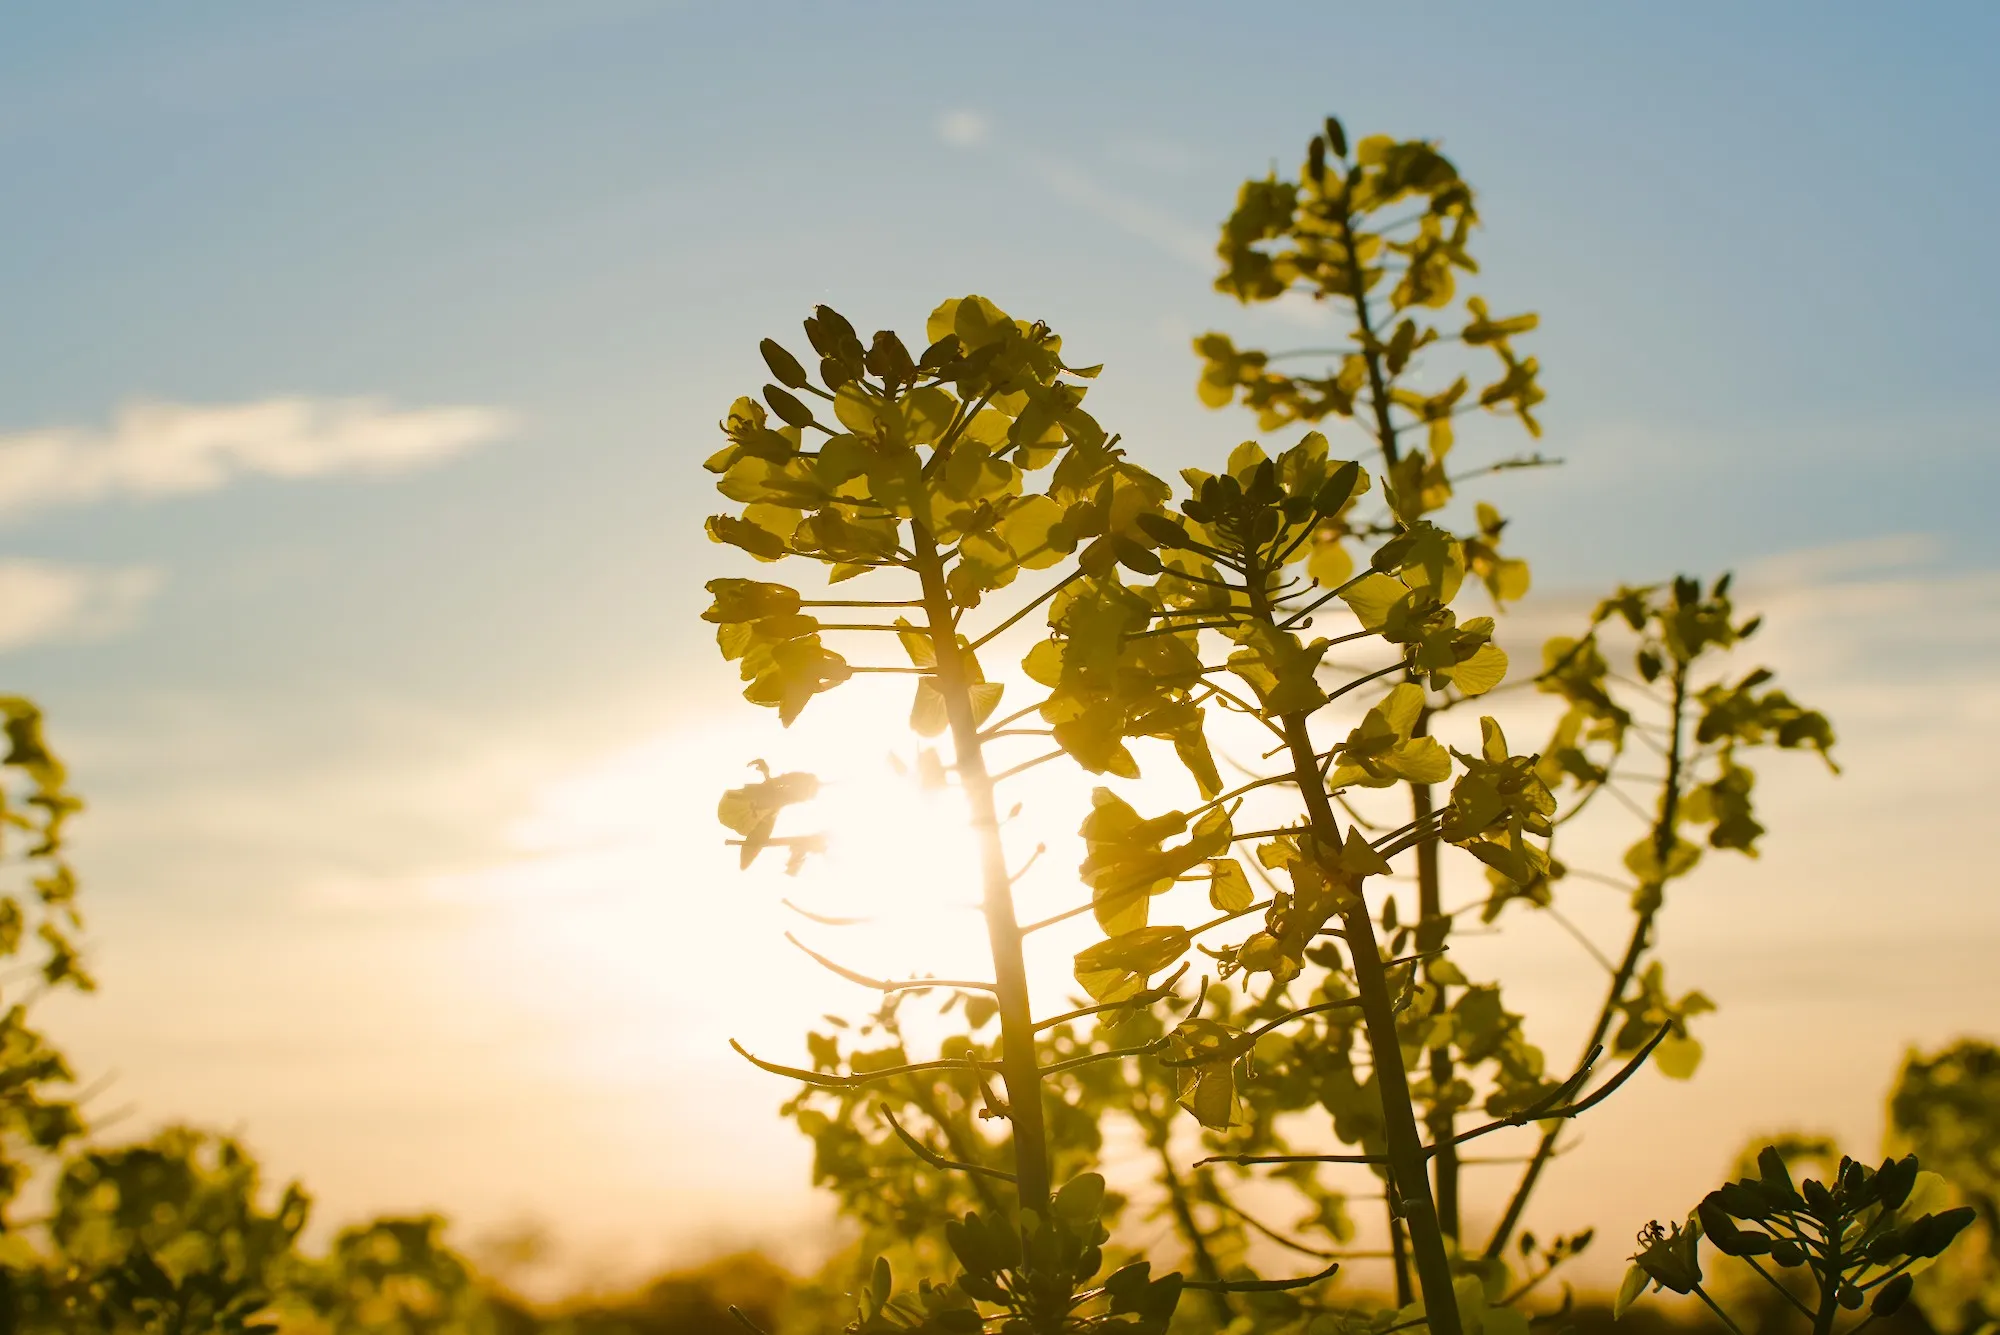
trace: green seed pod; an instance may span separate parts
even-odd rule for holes
[[[804,427],[813,421],[813,413],[802,401],[778,386],[766,384],[763,394],[775,414],[788,425],[795,427]]]
[[[759,347],[765,361],[779,383],[790,388],[804,388],[808,383],[808,377],[802,365],[785,349],[773,339],[766,338],[761,341]]]
[[[1348,146],[1344,128],[1337,118],[1329,116],[1324,124],[1324,137],[1327,144],[1336,156],[1344,159],[1348,153]]]
[[[1877,1317],[1888,1317],[1901,1309],[1910,1295],[1913,1285],[1913,1277],[1906,1272],[1895,1276],[1883,1284],[1876,1294],[1870,1306],[1871,1315]]]

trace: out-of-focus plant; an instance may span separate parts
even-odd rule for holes
[[[82,924],[77,904],[77,880],[66,856],[66,823],[82,806],[68,785],[67,770],[45,741],[43,714],[35,704],[19,696],[0,696],[0,729],[4,729],[5,752],[0,758],[0,1235],[8,1229],[6,1212],[36,1160],[62,1146],[81,1129],[71,1071],[65,1059],[30,1021],[31,1003],[55,988],[93,989],[94,983],[81,964],[75,937]]]
[[[1704,1284],[1703,1246],[1748,1268],[1816,1335],[1849,1335],[1901,1310],[1909,1300],[1918,1275],[1941,1255],[1975,1218],[1973,1206],[1944,1206],[1945,1185],[1937,1173],[1921,1172],[1916,1155],[1887,1159],[1876,1169],[1843,1156],[1827,1181],[1808,1179],[1796,1187],[1780,1148],[1770,1145],[1758,1155],[1758,1171],[1707,1194],[1684,1224],[1647,1226],[1614,1310],[1621,1313],[1648,1290],[1695,1295],[1736,1335],[1743,1327]]]
[[[1973,1225],[1953,1249],[1917,1276],[1913,1297],[1933,1327],[1942,1332],[1988,1332],[2000,1325],[2000,1048],[1978,1039],[1963,1039],[1933,1054],[1910,1051],[1890,1098],[1887,1137],[1891,1153],[1914,1153],[1944,1180],[1947,1200],[1973,1211]]]

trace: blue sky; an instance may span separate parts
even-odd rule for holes
[[[551,788],[730,711],[730,681],[694,620],[700,580],[731,565],[700,533],[714,420],[764,376],[754,344],[828,300],[865,328],[918,325],[940,297],[976,290],[1055,325],[1081,359],[1109,364],[1092,405],[1162,472],[1251,434],[1248,419],[1197,407],[1188,337],[1215,326],[1278,344],[1312,334],[1213,295],[1206,249],[1243,176],[1294,162],[1321,114],[1337,110],[1354,131],[1438,137],[1482,193],[1484,289],[1499,308],[1539,310],[1550,450],[1569,466],[1492,487],[1545,591],[1584,590],[1687,568],[1752,567],[1798,604],[1806,671],[1879,723],[1884,767],[1911,754],[1906,717],[1883,705],[1903,682],[1933,691],[1957,744],[1993,723],[1979,662],[1997,640],[1992,424],[2000,257],[1986,236],[2000,193],[1989,169],[1998,11],[1983,5],[1438,6],[1098,4],[1063,6],[486,3],[49,7],[0,19],[1,357],[0,461],[32,437],[94,442],[135,402],[207,411],[295,400],[308,452],[327,443],[326,404],[370,400],[356,439],[402,424],[436,447],[368,470],[346,455],[304,470],[251,461],[174,486],[141,478],[9,505],[0,462],[1,588],[44,601],[0,609],[0,681],[44,700],[96,811],[80,832],[108,990],[72,1021],[88,1056],[120,1070],[144,1118],[242,1113],[288,1171],[347,1173],[332,1199],[354,1210],[395,1203],[396,1175],[364,1164],[428,1153],[376,1100],[380,1134],[340,1130],[313,1100],[286,1101],[270,1055],[282,1046],[431,1107],[437,1051],[493,1072],[423,1000],[442,958],[479,973],[476,893],[445,908],[395,888],[505,865]],[[424,1035],[405,1065],[370,1066],[368,1034],[310,1039],[358,959]],[[484,1196],[469,1171],[420,1179],[426,1197],[470,1211],[561,1211],[560,1190]],[[504,1052],[503,1025],[476,987],[443,1006]],[[208,1039],[264,1003],[290,1027]],[[1940,879],[1976,865],[1956,826]]]

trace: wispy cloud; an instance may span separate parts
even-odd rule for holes
[[[1055,158],[1024,160],[1021,165],[1051,192],[1136,239],[1147,242],[1164,253],[1188,265],[1207,269],[1212,263],[1215,242],[1208,231],[1191,225],[1134,197],[1108,187],[1076,166]]]
[[[956,147],[971,147],[982,143],[991,132],[991,119],[984,113],[969,109],[957,109],[941,114],[936,125],[938,135],[946,144]]]
[[[973,109],[957,109],[940,116],[936,124],[937,135],[947,145],[962,149],[983,148],[990,143],[1012,166],[1036,180],[1051,193],[1129,235],[1186,264],[1206,269],[1211,263],[1214,242],[1211,233],[1126,193],[1113,189],[1069,161],[1040,150],[1024,153],[996,137],[992,117]]]
[[[138,404],[121,411],[108,430],[59,427],[0,436],[0,516],[125,496],[141,498],[212,491],[244,476],[304,478],[343,474],[389,474],[427,466],[465,452],[506,432],[513,422],[507,413],[477,405],[395,409],[371,401],[278,398],[233,405]]]
[[[161,582],[157,572],[141,568],[102,570],[23,560],[0,561],[0,652],[55,640],[94,638],[123,631]]]
[[[934,126],[940,140],[953,148],[970,151],[989,151],[1054,197],[1192,270],[1206,275],[1214,272],[1216,235],[1213,225],[1198,225],[1130,193],[1111,187],[1098,175],[1072,161],[1038,148],[1026,150],[1011,146],[988,114],[972,109],[957,109],[941,115]],[[1263,306],[1264,311],[1286,325],[1322,330],[1332,322],[1329,310],[1301,293],[1289,292]],[[1146,165],[1157,167],[1174,146],[1151,140],[1146,145]],[[1177,336],[1184,332],[1177,320],[1173,328]],[[1123,151],[1130,157],[1135,152],[1128,144]]]

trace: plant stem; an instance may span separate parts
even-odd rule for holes
[[[1406,1235],[1397,1207],[1393,1186],[1388,1186],[1384,1196],[1387,1213],[1386,1221],[1388,1229],[1398,1308],[1408,1307],[1414,1299]]]
[[[1412,1103],[1393,1001],[1366,901],[1356,892],[1340,910],[1379,1094],[1389,1161],[1389,1189],[1408,1228],[1411,1256],[1433,1335],[1462,1335],[1449,1258],[1432,1197],[1424,1147]],[[1341,848],[1339,828],[1322,778],[1304,711],[1279,716],[1282,733],[1311,824],[1313,850],[1330,885],[1340,885],[1349,875],[1327,859],[1323,850]],[[1268,624],[1275,624],[1265,587],[1266,572],[1253,561],[1245,580],[1254,615]]]
[[[1458,1320],[1443,1236],[1456,1238],[1459,1229],[1458,1168],[1451,1115],[1445,1114],[1441,1136],[1433,1117],[1433,1141],[1438,1144],[1437,1195],[1433,1202],[1402,1063],[1400,1044],[1365,905],[1345,917],[1385,1114],[1385,1127],[1393,1162],[1390,1193],[1402,1198],[1411,1249],[1435,1335],[1456,1335]],[[1369,377],[1377,443],[1386,465],[1393,470],[1399,461],[1397,430],[1391,415],[1389,382],[1375,331],[1350,200],[1362,173],[1358,164],[1351,169],[1341,207],[1340,227],[1360,348]],[[1419,844],[1420,923],[1442,916],[1436,840]],[[1431,1052],[1431,1077],[1438,1098],[1452,1077],[1450,1053],[1445,1049]],[[1412,784],[1413,814],[1419,822],[1432,812],[1429,786]],[[1322,782],[1307,790],[1325,816],[1325,830],[1335,829]],[[1370,989],[1364,979],[1364,965],[1375,976],[1374,1000],[1382,1015],[1370,1014]],[[1399,1139],[1408,1139],[1409,1149],[1398,1148]]]
[[[927,627],[936,655],[936,685],[943,697],[956,755],[956,769],[970,809],[970,819],[980,846],[983,908],[994,969],[1001,1030],[1002,1078],[1006,1089],[1020,1208],[1043,1211],[1050,1196],[1049,1156],[1041,1094],[1041,1080],[1020,927],[1017,921],[994,797],[953,616],[953,609],[935,539],[923,523],[914,524],[915,564],[921,582]]]
[[[1192,1267],[1199,1279],[1213,1283],[1223,1278],[1207,1244],[1206,1237],[1194,1215],[1187,1187],[1176,1170],[1173,1157],[1166,1142],[1164,1127],[1156,1128],[1148,1126],[1149,1138],[1154,1140],[1161,1166],[1162,1182],[1166,1189],[1171,1212],[1189,1250]],[[1235,1313],[1227,1293],[1217,1290],[1208,1290],[1207,1295],[1218,1319],[1225,1326],[1234,1319]]]
[[[1676,840],[1682,781],[1684,720],[1688,690],[1688,664],[1677,660],[1673,670],[1673,693],[1668,766],[1652,836],[1659,882],[1640,886],[1634,895],[1640,906],[1626,950],[1609,985],[1595,1022],[1583,1048],[1586,1053],[1603,1043],[1639,965],[1651,943],[1652,931],[1659,909],[1668,858]],[[1545,1131],[1483,1253],[1489,1258],[1498,1256],[1508,1243],[1544,1168],[1550,1159],[1564,1124],[1556,1123]]]
[[[1432,1089],[1432,1112],[1427,1124],[1432,1144],[1438,1147],[1434,1167],[1436,1206],[1441,1230],[1452,1239],[1460,1238],[1459,1154],[1455,1143],[1456,1117],[1448,1093],[1456,1077],[1448,1038],[1429,1051],[1429,1072]],[[1416,848],[1419,897],[1419,918],[1416,936],[1417,950],[1438,948],[1452,923],[1442,912],[1438,842],[1434,836],[1421,841]],[[1410,783],[1414,821],[1420,828],[1432,817],[1434,809],[1431,785]],[[1436,1013],[1449,1008],[1445,986],[1434,984],[1437,988]],[[1429,710],[1422,712],[1414,732],[1421,736],[1427,729]]]
[[[1835,1222],[1829,1224],[1822,1252],[1823,1258],[1820,1281],[1819,1307],[1814,1319],[1813,1335],[1831,1335],[1839,1313],[1838,1295],[1843,1283],[1843,1262],[1840,1226]]]

